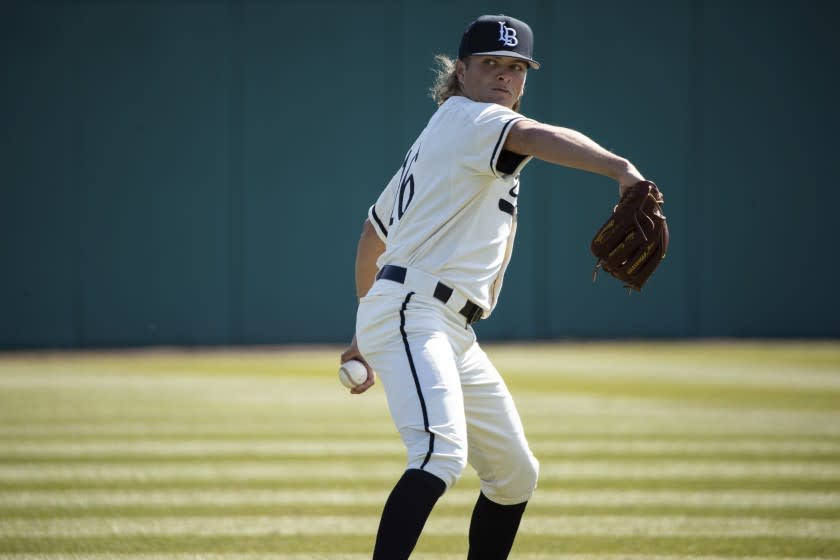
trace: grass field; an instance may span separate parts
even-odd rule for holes
[[[317,348],[250,351],[0,354],[0,560],[94,558],[182,560],[252,558],[283,560],[368,558],[383,502],[403,467],[402,448],[387,411],[381,386],[355,398],[339,385],[336,375],[338,349]],[[840,558],[840,344],[836,343],[717,343],[610,344],[602,343],[485,347],[511,386],[542,470],[539,489],[528,508],[512,558],[588,560],[646,559],[669,560]],[[467,522],[479,485],[471,470],[442,498],[413,557],[440,560],[465,558]]]

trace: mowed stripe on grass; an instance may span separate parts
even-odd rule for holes
[[[251,554],[247,553],[221,554],[208,553],[204,554],[139,554],[127,553],[120,555],[121,560],[322,560],[370,560],[370,554],[350,554],[334,553],[327,555],[315,554],[273,554],[269,553]],[[652,560],[650,554],[572,554],[554,553],[548,554],[534,553],[516,554],[516,560]],[[0,554],[0,560],[79,560],[78,554]],[[653,560],[732,560],[732,556],[728,555],[722,556],[669,554],[667,555],[656,555]],[[464,560],[464,554],[424,553],[423,558],[427,560]],[[801,560],[802,556],[740,556],[740,560]],[[90,553],[84,555],[87,560],[104,560],[113,558],[113,553]]]
[[[233,517],[190,516],[162,517],[150,519],[114,518],[56,519],[0,519],[0,538],[25,537],[53,538],[156,535],[169,536],[246,536],[345,535],[376,534],[379,516],[332,515],[304,516],[255,516],[241,515]],[[722,537],[741,537],[764,536],[827,539],[840,539],[840,520],[784,519],[678,516],[657,517],[615,516],[561,516],[545,515],[529,516],[520,529],[524,534],[567,536]],[[431,534],[447,536],[467,535],[469,519],[464,516],[433,515],[428,521],[426,530]]]
[[[133,490],[4,491],[0,493],[0,504],[5,508],[62,508],[187,506],[212,508],[230,506],[271,506],[286,507],[356,505],[381,505],[387,493],[381,490],[335,489],[326,490],[306,488],[290,490],[263,490],[243,489],[229,490],[207,489],[196,490],[182,489],[137,491]],[[698,508],[765,508],[840,509],[840,492],[743,491],[613,490],[565,490],[539,489],[531,506],[555,507],[594,506],[608,507],[651,506]],[[475,488],[461,489],[460,484],[445,494],[441,505],[472,505],[476,498]]]
[[[380,507],[403,466],[402,451],[379,387],[363,397],[349,397],[335,379],[332,350],[311,351],[250,353],[134,353],[0,356],[0,553],[14,553],[15,560],[89,557],[130,558],[247,558],[249,553],[282,560],[368,558]],[[820,359],[807,359],[810,346],[771,347],[727,345],[633,345],[619,344],[496,349],[542,466],[541,483],[526,515],[514,557],[587,559],[637,558],[669,559],[840,557],[840,345],[813,344]],[[418,546],[418,558],[463,558],[469,513],[479,485],[470,471],[442,500]],[[662,357],[653,371],[609,373],[623,350],[631,357],[650,350]],[[518,352],[529,356],[514,368]],[[695,383],[706,367],[709,377]]]
[[[284,440],[267,439],[242,441],[234,439],[164,441],[140,438],[132,440],[114,439],[79,442],[68,442],[64,440],[15,441],[4,444],[2,461],[15,460],[93,461],[102,459],[110,460],[118,457],[133,460],[145,458],[175,460],[179,459],[236,458],[281,458],[366,455],[370,456],[401,455],[402,445],[393,438],[377,440],[350,441],[346,439]],[[764,439],[744,439],[737,441],[704,441],[627,439],[607,441],[532,439],[531,444],[542,456],[682,456],[742,456],[769,456],[785,459],[795,456],[804,456],[810,459],[840,460],[840,441],[815,441]]]
[[[0,465],[0,479],[8,483],[57,482],[123,482],[128,484],[134,481],[155,482],[201,481],[210,482],[259,481],[263,482],[296,480],[305,481],[314,477],[345,481],[373,481],[393,478],[403,464],[391,458],[380,462],[347,462],[324,464],[312,461],[302,462],[270,462],[245,460],[223,463],[127,464],[123,462],[114,464],[102,463],[72,464]],[[803,479],[834,482],[840,480],[840,465],[828,462],[784,461],[740,462],[742,461],[698,460],[639,462],[601,460],[566,461],[541,465],[539,477],[549,482],[554,480],[597,479],[614,480],[677,479]]]

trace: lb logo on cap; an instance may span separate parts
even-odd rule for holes
[[[507,27],[505,21],[499,21],[500,28],[500,32],[499,41],[503,43],[506,46],[510,47],[514,47],[518,45],[519,41],[517,37],[516,29],[511,27]]]

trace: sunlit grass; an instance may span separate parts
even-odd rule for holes
[[[0,355],[0,559],[118,558],[179,560],[189,558],[358,559],[368,557],[381,505],[403,466],[402,449],[379,386],[362,396],[350,396],[336,378],[339,348],[316,348],[186,351],[171,349],[129,352],[15,353]],[[489,345],[485,348],[510,385],[534,449],[542,464],[541,483],[525,517],[513,559],[585,559],[840,558],[840,344],[829,342],[700,342]],[[479,483],[469,470],[436,508],[414,557],[440,560],[465,557],[467,522]]]

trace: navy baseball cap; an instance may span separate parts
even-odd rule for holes
[[[531,28],[523,21],[504,15],[483,15],[468,25],[463,34],[459,49],[458,58],[463,59],[471,55],[490,55],[514,57],[526,60],[531,68],[538,69],[541,65],[532,58],[533,54],[533,34]]]

